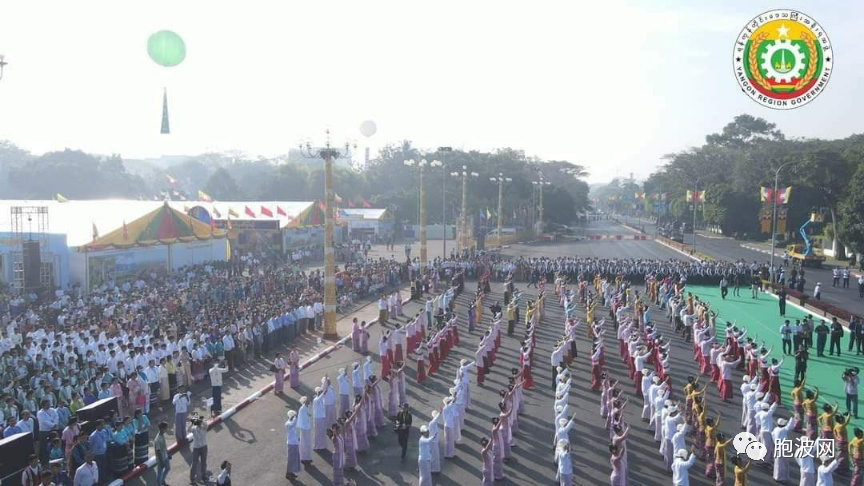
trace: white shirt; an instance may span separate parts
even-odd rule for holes
[[[297,426],[302,430],[311,430],[312,426],[309,414],[308,406],[304,404],[298,410]]]
[[[223,369],[218,367],[218,365],[212,367],[209,371],[210,380],[211,382],[211,386],[222,386],[223,382],[222,377]]]
[[[56,430],[59,424],[59,418],[56,410],[51,408],[47,409],[40,409],[37,413],[37,417],[39,424],[40,432],[44,432]]]
[[[802,472],[808,473],[815,474],[816,470],[814,465],[813,458],[806,454],[805,453],[804,457],[796,457],[796,461],[798,464]]]
[[[189,401],[187,393],[176,393],[172,401],[175,407],[175,414],[187,413],[188,409]]]
[[[222,470],[224,471],[221,471],[217,479],[217,484],[221,485],[226,484],[226,481],[230,479],[230,473],[226,470]]]
[[[207,446],[206,433],[206,425],[202,423],[201,427],[195,426],[192,427],[191,432],[193,437],[192,442],[192,448],[195,449]]]
[[[689,469],[695,464],[696,456],[691,453],[686,461],[679,458],[675,458],[672,465],[673,479],[673,486],[689,486]]]
[[[565,454],[561,449],[556,449],[555,459],[558,466],[558,475],[565,475],[573,473],[572,466],[572,460],[569,450]]]
[[[76,471],[74,477],[74,486],[95,486],[98,482],[99,476],[97,463],[93,462],[91,465],[86,463],[80,466]]]
[[[297,430],[298,420],[296,416],[295,418],[287,420],[284,425],[286,436],[286,441],[287,445],[299,445],[299,436]]]
[[[346,374],[340,374],[337,378],[338,385],[339,389],[339,395],[349,395],[351,388]]]
[[[429,437],[425,437],[421,436],[419,439],[419,451],[418,460],[422,461],[425,460],[431,461],[432,458],[431,453],[431,449],[430,445],[433,440],[431,433]]]
[[[326,411],[324,399],[324,395],[322,394],[313,398],[313,418],[318,419],[322,419],[326,418]]]
[[[837,460],[833,460],[830,465],[826,466],[824,464],[819,466],[817,472],[817,481],[816,486],[833,486],[833,472],[839,467],[839,463]]]

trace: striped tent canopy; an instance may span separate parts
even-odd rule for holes
[[[325,224],[325,215],[324,204],[320,201],[316,201],[315,203],[302,210],[295,218],[282,228],[299,228],[321,226]]]
[[[83,246],[88,250],[97,250],[115,248],[123,249],[134,247],[145,247],[159,244],[166,245],[208,240],[212,238],[225,238],[228,234],[223,230],[217,229],[177,210],[165,203],[158,208],[127,224]]]

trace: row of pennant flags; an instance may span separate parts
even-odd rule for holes
[[[777,204],[789,204],[792,186],[789,186],[784,188],[780,188],[775,191],[767,187],[760,187],[760,198],[761,202],[769,202],[776,201]],[[658,193],[634,192],[634,200],[639,201],[644,201],[647,199],[654,201],[667,201],[669,196],[668,192]],[[706,191],[691,191],[686,191],[685,202],[692,203],[704,203],[706,200]],[[608,196],[610,201],[620,200],[621,196]]]

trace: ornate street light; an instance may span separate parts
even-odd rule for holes
[[[434,159],[431,163],[423,159],[417,162],[412,159],[403,161],[404,165],[411,168],[416,167],[419,173],[419,221],[418,221],[420,237],[420,258],[421,264],[424,268],[428,261],[426,230],[425,186],[424,179],[424,167],[441,167],[444,165],[439,161]]]
[[[499,187],[498,202],[497,231],[497,245],[499,249],[503,248],[502,240],[503,212],[503,190],[505,182],[512,182],[512,178],[504,178],[503,173],[499,173],[497,177],[490,177],[490,181],[497,183]]]
[[[467,204],[467,180],[471,177],[479,177],[478,172],[471,172],[467,171],[467,166],[462,165],[462,171],[451,172],[451,176],[457,177],[461,177],[462,181],[462,200],[459,241],[459,245],[458,248],[460,253],[468,247],[468,227]]]
[[[539,181],[532,181],[532,185],[539,189],[539,218],[538,218],[536,231],[538,237],[543,231],[543,215],[544,211],[543,192],[543,187],[551,185],[551,182],[545,181],[541,172]]]
[[[324,147],[313,147],[311,142],[301,143],[299,147],[302,155],[309,158],[323,159],[324,163],[325,226],[324,237],[324,257],[325,261],[324,276],[325,287],[324,300],[324,339],[333,340],[338,339],[336,320],[336,299],[334,249],[333,238],[334,212],[334,196],[332,174],[333,160],[343,157],[349,157],[351,153],[351,145],[347,142],[342,149],[337,149],[331,145],[330,133],[329,128],[326,132],[326,142]],[[352,146],[356,149],[356,143]]]

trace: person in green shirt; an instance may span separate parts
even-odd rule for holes
[[[163,421],[158,424],[159,431],[154,441],[154,446],[157,463],[157,486],[165,486],[165,480],[170,470],[170,456],[168,452],[165,435],[169,425]]]
[[[85,406],[83,401],[81,397],[77,392],[73,392],[72,396],[72,400],[69,406],[70,411],[74,414],[77,414],[77,411]]]

